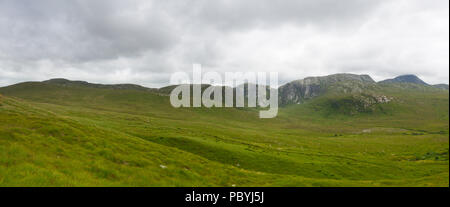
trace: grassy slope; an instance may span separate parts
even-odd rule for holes
[[[99,89],[80,87],[64,87],[40,83],[26,83],[0,89],[0,108],[0,186],[191,186],[417,186],[449,186],[448,92],[437,91],[396,89],[389,86],[380,87],[378,92],[396,97],[393,102],[385,104],[373,112],[354,115],[344,115],[337,109],[329,106],[330,100],[341,100],[349,97],[324,96],[301,105],[292,105],[281,109],[276,119],[259,119],[256,111],[252,109],[174,109],[168,103],[168,97],[142,91]]]

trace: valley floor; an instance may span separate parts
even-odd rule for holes
[[[440,108],[447,107],[447,111],[426,112],[429,116],[417,115],[420,111],[405,113],[401,116],[387,115],[359,116],[355,117],[310,115],[308,105],[282,108],[277,119],[258,119],[256,109],[177,109],[166,107],[167,97],[151,96],[142,96],[141,92],[126,93],[98,91],[99,94],[74,97],[73,93],[65,98],[63,93],[46,98],[42,92],[35,96],[18,94],[0,96],[0,186],[444,186],[449,187],[449,169],[448,96],[431,103]]]

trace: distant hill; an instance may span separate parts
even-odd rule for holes
[[[436,88],[447,90],[449,90],[449,88],[448,84],[440,84],[430,85],[419,78],[415,75],[410,75],[403,75],[396,77],[392,79],[388,79],[381,81],[380,81],[377,83],[384,84],[402,83],[405,84],[414,84],[426,86],[430,86]]]
[[[411,83],[424,85],[428,85],[428,84],[419,78],[415,75],[411,75],[412,74],[408,75],[403,75],[396,77],[392,79],[388,79],[378,82],[381,83]]]
[[[449,90],[449,85],[447,84],[435,84],[437,85],[433,85],[433,87],[442,89],[447,90]]]
[[[96,88],[115,89],[136,90],[152,91],[156,91],[156,89],[152,88],[147,88],[139,85],[133,84],[97,84],[91,83],[84,81],[75,81],[59,78],[55,79],[51,79],[46,81],[43,81],[43,83],[54,84],[64,86],[80,86]]]

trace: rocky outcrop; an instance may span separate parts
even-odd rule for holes
[[[372,113],[380,110],[379,104],[384,104],[389,102],[393,100],[393,97],[389,97],[382,95],[378,95],[371,93],[361,93],[357,94],[351,94],[344,96],[339,96],[327,99],[320,103],[319,104],[320,108],[324,109],[328,113],[332,112],[341,114],[350,115],[354,115],[362,113]]]
[[[384,95],[363,94],[362,94],[358,94],[360,95],[355,95],[352,97],[356,100],[358,100],[361,102],[364,109],[365,110],[366,110],[373,106],[377,104],[387,103],[394,99],[392,98],[394,97],[388,97]]]

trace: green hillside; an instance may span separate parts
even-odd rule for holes
[[[143,90],[137,86],[118,87],[94,86],[87,84],[69,84],[63,85],[50,82],[27,82],[0,89],[0,166],[0,186],[449,186],[449,92],[445,90],[411,84],[378,84],[360,93],[340,93],[332,90],[302,104],[293,104],[280,108],[276,119],[258,119],[258,108],[173,108],[169,103],[169,97],[154,90]],[[387,96],[391,101],[384,103],[375,103],[380,96]]]

